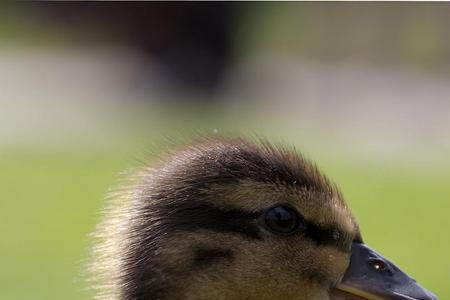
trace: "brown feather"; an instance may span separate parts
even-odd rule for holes
[[[98,299],[136,300],[141,299],[328,299],[328,290],[342,275],[348,264],[349,254],[345,250],[358,234],[358,226],[336,186],[320,173],[316,166],[294,151],[262,141],[249,142],[243,139],[222,139],[214,138],[191,144],[169,154],[155,168],[145,167],[131,176],[125,188],[113,196],[102,223],[97,230],[92,267]],[[267,208],[279,203],[287,203],[296,209],[311,225],[308,233],[287,237],[274,236],[259,225],[259,217]]]

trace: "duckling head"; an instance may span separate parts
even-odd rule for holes
[[[207,140],[169,155],[156,169],[145,168],[135,176],[130,187],[117,194],[97,233],[98,242],[93,267],[99,288],[98,299],[121,299],[125,300],[156,299],[399,299],[437,299],[385,258],[363,244],[358,225],[338,189],[311,163],[300,155],[280,147],[273,146],[266,142],[253,143],[239,140]]]

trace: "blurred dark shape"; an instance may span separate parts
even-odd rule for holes
[[[191,93],[210,95],[214,93],[218,87],[231,56],[231,33],[235,4],[227,2],[209,3],[199,3],[177,2],[168,3],[120,2],[75,2],[56,3],[36,3],[42,12],[62,26],[72,29],[77,28],[83,34],[91,35],[107,41],[117,42],[121,45],[136,47],[161,63],[163,70],[169,77],[174,88]]]

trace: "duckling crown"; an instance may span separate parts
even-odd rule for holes
[[[249,287],[256,282],[269,281],[265,284],[273,289],[287,290],[285,285],[296,280],[305,279],[313,285],[329,287],[342,275],[348,263],[349,246],[358,233],[357,224],[344,202],[338,190],[315,166],[300,155],[281,147],[276,147],[266,142],[252,143],[239,139],[235,140],[208,140],[188,147],[169,156],[159,167],[152,169],[146,168],[134,178],[132,187],[118,194],[97,234],[99,241],[93,266],[97,279],[101,281],[98,299],[149,299],[184,298],[182,291],[189,292],[191,286],[197,286],[196,291],[210,298],[218,295],[213,292],[218,288],[231,287],[247,298],[260,297]],[[267,209],[280,203],[290,205],[299,212],[305,225],[303,230],[289,237],[274,236],[261,223],[261,217]],[[284,282],[273,281],[273,277],[285,278]],[[330,270],[329,265],[337,264],[335,270]],[[274,263],[279,270],[272,274]],[[230,297],[236,298],[236,294],[229,292]],[[225,298],[228,292],[222,291]]]

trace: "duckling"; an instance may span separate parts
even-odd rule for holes
[[[434,295],[423,288],[389,261],[364,244],[357,221],[347,206],[339,189],[308,160],[294,151],[262,141],[214,138],[200,141],[170,154],[156,167],[147,167],[130,178],[128,186],[115,194],[95,235],[97,240],[92,267],[97,299],[119,300],[170,299],[309,299],[315,300],[346,299],[437,299]]]

